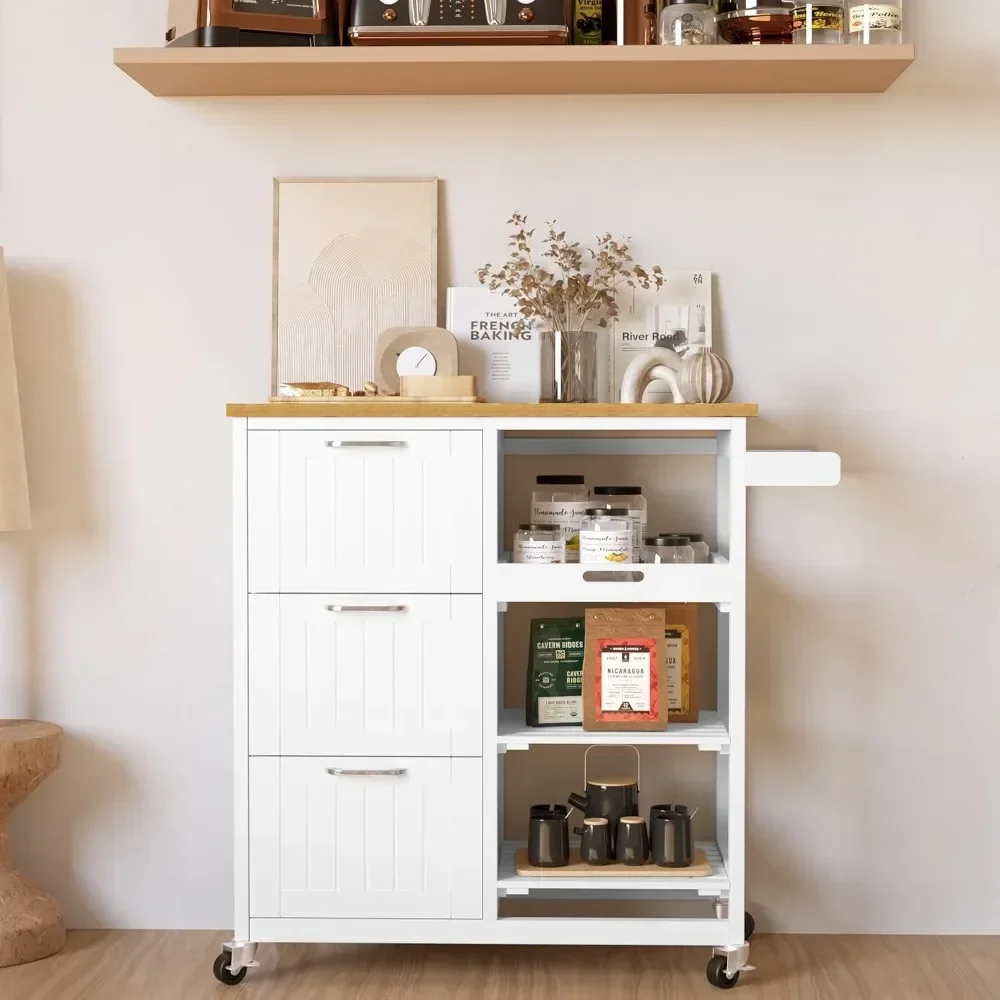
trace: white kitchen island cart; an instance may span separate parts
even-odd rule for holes
[[[707,976],[715,986],[731,987],[748,964],[752,919],[745,913],[745,674],[746,490],[753,486],[836,484],[840,458],[830,453],[748,451],[745,426],[756,405],[417,404],[361,401],[230,405],[234,446],[235,919],[233,940],[225,944],[213,971],[224,984],[242,982],[261,942],[698,945],[713,949]],[[702,657],[701,673],[713,675],[714,706],[704,707],[696,723],[671,723],[665,732],[587,733],[577,727],[529,728],[504,696],[520,679],[507,677],[518,650],[505,648],[509,614],[533,604],[590,605],[696,603],[709,611],[717,634],[712,664]],[[504,778],[509,763],[530,760],[536,787],[544,787],[549,759],[581,763],[586,747],[638,746],[652,788],[658,768],[686,753],[714,758],[714,788],[695,829],[711,871],[698,877],[665,876],[652,866],[637,877],[519,876],[514,861],[522,810]],[[508,562],[511,525],[528,517],[514,478],[529,462],[567,461],[633,461],[652,470],[657,462],[696,459],[710,486],[703,505],[713,561],[700,565],[521,565]],[[616,915],[634,904],[637,915]]]

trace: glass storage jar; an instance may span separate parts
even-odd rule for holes
[[[579,531],[587,508],[591,506],[589,490],[585,487],[585,477],[581,475],[538,475],[536,479],[536,486],[533,492],[530,516],[533,523],[555,524],[560,527],[565,543],[565,562],[579,563]]]
[[[647,503],[639,486],[598,486],[593,489],[594,500],[608,508],[627,508],[631,530],[631,562],[640,562],[643,542],[647,527]]]
[[[560,525],[531,523],[520,525],[514,536],[513,551],[513,562],[529,564],[565,563],[565,542]]]
[[[793,11],[793,44],[842,44],[844,39],[844,0],[823,0],[823,2],[798,2]]]
[[[714,44],[716,40],[716,22],[714,4],[703,0],[666,0],[660,14],[658,38],[660,44],[669,45],[693,45]]]
[[[660,563],[694,563],[694,553],[686,537],[680,536],[673,536],[669,537],[661,535],[645,539],[643,554],[643,562],[655,564]]]
[[[792,32],[794,0],[719,0],[719,13],[717,19],[717,29],[720,36],[729,44],[792,44]]]
[[[849,43],[860,45],[896,44],[902,42],[902,0],[897,0],[891,3],[856,2],[849,0],[847,22]]]
[[[687,538],[694,555],[694,563],[711,563],[711,555],[710,548],[704,540],[704,535],[699,533],[686,533],[662,533],[657,537],[670,538]]]
[[[600,507],[588,509],[580,533],[580,563],[633,563],[631,542],[632,536],[629,519],[630,511],[626,508],[609,508]]]

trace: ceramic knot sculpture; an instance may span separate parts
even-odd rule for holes
[[[723,401],[729,396],[733,386],[733,370],[726,360],[706,347],[694,349],[682,359],[678,375],[679,389],[685,401],[696,403],[718,403]]]

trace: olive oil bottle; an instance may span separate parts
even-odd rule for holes
[[[617,44],[617,9],[616,0],[573,0],[573,9],[572,38],[573,44],[584,45]]]

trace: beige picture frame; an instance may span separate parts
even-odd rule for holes
[[[0,246],[0,531],[24,530],[31,527],[30,505],[14,351],[6,268],[3,248]]]
[[[374,377],[378,336],[390,327],[438,325],[438,248],[439,180],[435,178],[279,178],[274,179],[271,393],[276,396],[279,385],[294,382],[335,382],[357,390]]]

